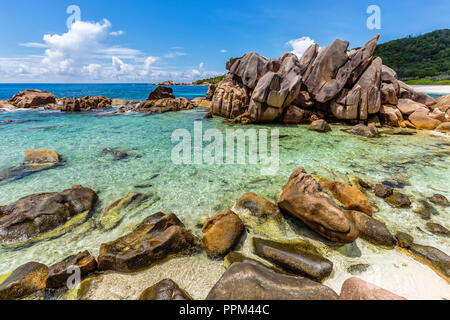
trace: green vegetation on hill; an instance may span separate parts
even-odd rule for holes
[[[392,41],[378,45],[374,54],[382,58],[384,64],[390,67],[396,71],[400,79],[406,80],[413,79],[432,78],[432,80],[442,80],[450,78],[450,29],[443,29],[415,37],[409,37]]]
[[[405,82],[405,83],[409,85],[450,85],[450,80],[443,80],[437,81],[427,78],[423,79],[413,80],[409,80]]]
[[[223,76],[220,76],[212,78],[204,79],[192,82],[195,84],[200,84],[204,83],[217,84],[221,81],[222,81],[225,76],[226,75],[221,75]]]

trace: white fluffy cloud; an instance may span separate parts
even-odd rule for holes
[[[70,82],[83,81],[119,81],[123,82],[132,81],[156,81],[163,80],[188,81],[195,80],[199,77],[208,77],[220,74],[216,72],[205,71],[203,63],[186,71],[166,71],[157,65],[162,60],[171,59],[186,55],[177,48],[160,57],[148,55],[137,49],[107,45],[109,37],[115,37],[125,34],[123,30],[111,31],[112,23],[105,19],[99,22],[92,22],[78,21],[72,24],[71,28],[65,33],[59,34],[45,34],[42,42],[30,42],[18,44],[24,48],[45,49],[41,54],[15,58],[0,58],[0,66],[3,76],[0,80],[5,82],[22,81],[35,81],[39,82],[58,81]],[[171,70],[174,69],[167,62],[162,64]]]
[[[288,45],[292,47],[292,53],[296,54],[299,58],[303,55],[306,50],[312,45],[315,44],[315,41],[308,37],[302,37],[300,38],[288,41],[287,44]]]

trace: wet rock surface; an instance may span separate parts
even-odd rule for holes
[[[392,195],[386,198],[385,201],[393,207],[400,208],[408,208],[411,206],[411,202],[408,196],[402,193],[395,191]]]
[[[336,181],[332,181],[324,184],[323,187],[324,189],[330,191],[336,199],[338,199],[346,208],[363,212],[368,215],[372,216],[373,210],[369,201],[365,195],[359,190],[351,186],[341,182]]]
[[[397,295],[391,292],[379,287],[369,283],[361,279],[357,278],[350,278],[344,282],[339,299],[342,300],[406,300],[405,298]]]
[[[157,213],[148,217],[131,232],[116,240],[108,243],[102,244],[98,260],[98,266],[100,270],[113,270],[121,272],[132,272],[140,270],[150,266],[154,263],[159,262],[171,256],[196,250],[199,244],[199,240],[185,228],[182,222],[173,214]]]
[[[255,262],[246,261],[242,263],[234,263],[224,274],[208,295],[207,300],[337,300],[338,296],[333,290],[317,282],[304,278],[280,274]]]
[[[88,214],[94,207],[98,199],[97,195],[93,190],[79,186],[75,186],[70,189],[57,193],[41,193],[28,196],[8,205],[0,207],[0,212],[4,215],[0,220],[0,240],[3,244],[12,245],[19,245],[40,236],[43,237],[48,233],[69,224],[71,219],[83,214],[82,221],[86,218]]]
[[[308,242],[299,240],[286,242],[274,241],[258,238],[253,238],[252,240],[254,252],[262,258],[267,260],[288,272],[306,277],[317,281],[321,281],[326,278],[331,274],[333,267],[333,263],[319,254],[316,248]]]
[[[162,301],[179,300],[193,300],[188,293],[179,287],[172,279],[166,279],[145,290],[140,296],[139,300],[158,300]]]
[[[48,271],[48,267],[40,263],[34,262],[30,262],[21,266],[12,272],[10,276],[0,284],[0,300],[14,300],[24,298],[36,292],[45,290]]]

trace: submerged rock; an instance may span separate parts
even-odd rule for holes
[[[55,151],[51,150],[44,150],[40,149],[42,150],[25,150],[25,155],[24,164],[40,164],[55,163],[59,163],[61,159],[60,155]]]
[[[408,248],[413,244],[414,240],[414,238],[408,234],[403,232],[397,232],[396,235],[396,239],[399,246],[399,247],[404,248]]]
[[[440,194],[436,194],[429,198],[429,199],[432,203],[445,207],[446,207],[450,206],[450,203],[446,197]]]
[[[119,150],[110,148],[106,148],[102,150],[102,154],[107,155],[109,154],[113,156],[114,158],[114,160],[120,160],[125,159],[129,157],[137,157],[137,155],[133,153],[129,153],[124,151]]]
[[[342,300],[406,300],[406,298],[397,295],[391,292],[379,287],[369,283],[361,279],[353,277],[345,281],[342,287],[341,292],[339,299]]]
[[[102,227],[106,230],[111,230],[119,224],[122,219],[121,211],[124,210],[132,204],[136,205],[148,198],[148,196],[140,193],[129,193],[129,194],[117,200],[108,206],[103,213],[102,217],[100,222]]]
[[[202,245],[209,256],[219,256],[227,254],[237,243],[244,232],[244,225],[239,216],[230,210],[218,214],[208,220],[205,224],[202,229],[203,234]]]
[[[450,230],[439,224],[430,222],[426,224],[426,229],[434,234],[448,237],[449,235],[450,237]]]
[[[97,263],[95,259],[88,251],[85,251],[72,256],[71,256],[56,264],[51,266],[49,269],[48,276],[46,283],[46,287],[49,289],[55,289],[63,287],[67,285],[67,280],[76,272],[74,268],[78,268],[80,277],[83,277],[96,270],[97,266]]]
[[[384,199],[394,194],[394,189],[391,187],[387,186],[383,184],[377,184],[375,187],[375,188],[374,192],[377,197],[384,198]]]
[[[192,251],[196,249],[199,244],[199,240],[185,228],[182,222],[173,214],[157,213],[148,217],[131,232],[116,240],[111,242],[102,244],[98,260],[98,266],[100,270],[113,270],[121,272],[133,272],[150,266],[154,263],[159,262],[170,256]]]
[[[363,124],[359,124],[349,129],[345,130],[346,132],[351,134],[363,136],[368,138],[372,138],[379,137],[379,133],[377,128],[374,126],[366,126]]]
[[[333,181],[324,184],[323,188],[331,192],[335,198],[339,200],[346,208],[363,212],[368,215],[372,216],[373,210],[369,201],[365,195],[359,190],[351,186],[341,182]]]
[[[46,281],[48,273],[48,267],[43,264],[35,262],[30,262],[21,266],[12,272],[10,276],[5,279],[0,285],[0,300],[14,300],[24,298],[34,293],[45,290],[46,286]]]
[[[165,301],[174,300],[193,300],[189,294],[178,286],[172,279],[166,279],[161,281],[153,286],[145,290],[140,296],[139,300],[167,300]]]
[[[207,300],[337,300],[338,296],[332,289],[317,282],[304,278],[280,274],[258,263],[250,261],[246,261],[242,263],[234,263],[224,274],[207,296]]]
[[[429,266],[450,283],[450,257],[439,249],[429,246],[418,245],[413,243],[406,250],[417,260]]]
[[[385,201],[393,207],[398,208],[408,208],[411,206],[411,202],[408,196],[402,193],[396,191],[390,196],[385,199]]]
[[[282,193],[278,202],[279,207],[286,212],[301,220],[312,229],[328,239],[334,241],[344,243],[352,243],[358,236],[358,230],[351,220],[346,217],[344,213],[333,201],[326,193],[320,192],[317,184],[313,177],[307,173],[303,167],[298,167],[291,176],[288,183],[283,188]]]
[[[58,236],[66,232],[75,225],[81,224],[87,217],[89,213],[94,207],[98,199],[97,195],[93,190],[79,186],[75,186],[70,189],[57,193],[39,193],[25,197],[11,204],[0,207],[0,213],[4,215],[0,220],[0,240],[3,245],[14,246],[21,246],[33,242],[48,238]]]
[[[315,120],[317,121],[313,121],[308,129],[308,130],[312,131],[321,132],[328,132],[332,131],[332,130],[329,124],[324,120]]]
[[[356,265],[352,265],[347,268],[347,272],[353,275],[355,275],[360,274],[365,272],[370,268],[370,264],[354,264]]]
[[[361,212],[355,211],[346,211],[347,216],[351,219],[358,229],[360,237],[373,244],[392,248],[396,245],[396,240],[390,232],[385,224],[372,217],[365,214]]]
[[[437,215],[438,213],[438,211],[430,204],[425,200],[422,199],[418,200],[419,207],[413,211],[421,215],[423,219],[429,219],[433,216],[431,215]]]
[[[328,277],[331,273],[333,268],[333,263],[319,254],[316,248],[308,242],[300,240],[296,240],[283,242],[277,241],[279,242],[257,238],[252,238],[254,253],[262,258],[267,260],[286,271],[293,274],[296,274],[310,278],[314,280],[321,281]]]

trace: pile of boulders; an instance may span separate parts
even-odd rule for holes
[[[441,104],[422,92],[418,92],[398,79],[396,72],[382,63],[382,59],[373,55],[379,39],[378,35],[360,49],[348,51],[349,42],[336,39],[331,45],[320,49],[317,44],[311,45],[299,59],[294,53],[285,53],[278,59],[268,59],[254,52],[248,53],[240,58],[233,58],[227,62],[226,68],[230,71],[217,86],[212,86],[205,97],[212,101],[212,114],[234,119],[240,117],[242,123],[266,123],[279,122],[289,124],[311,123],[319,118],[334,122],[377,124],[424,129],[435,129],[442,124],[450,121],[450,104],[441,99]]]

